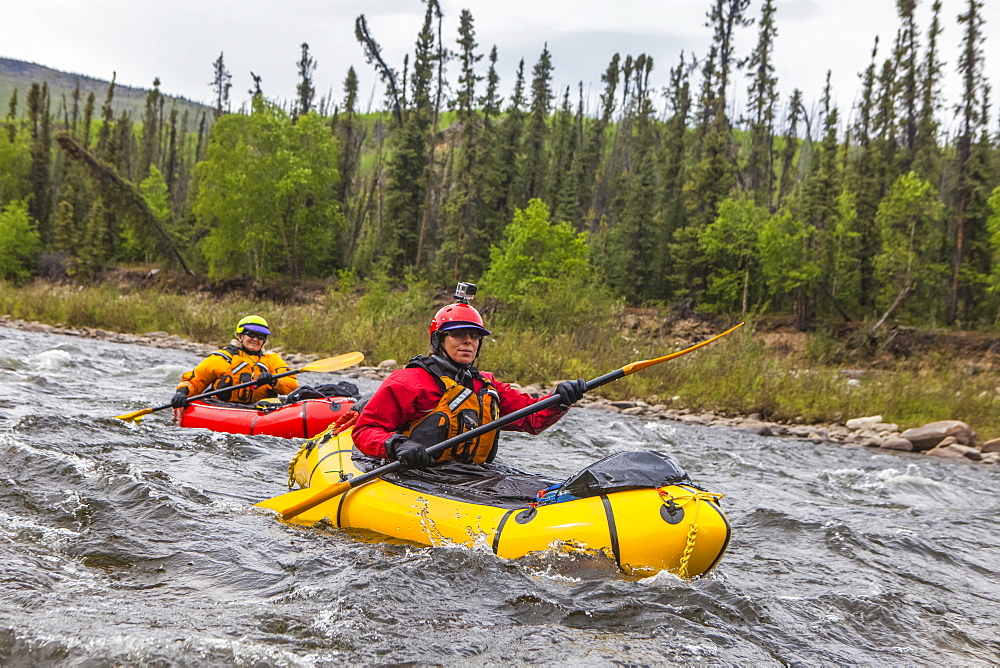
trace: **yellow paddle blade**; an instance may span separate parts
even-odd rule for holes
[[[154,411],[154,408],[146,408],[130,413],[114,417],[117,419],[127,421],[138,421],[144,416]]]
[[[339,370],[360,364],[364,359],[364,355],[360,352],[353,352],[314,361],[299,369],[298,372],[330,372]]]
[[[292,491],[255,504],[256,506],[275,510],[284,519],[289,519],[304,511],[342,494],[350,490],[352,485],[348,482],[337,483],[317,489],[308,488]]]
[[[625,376],[635,372],[674,358],[690,353],[721,338],[743,326],[742,322],[711,338],[694,345],[688,348],[662,357],[649,360],[634,362],[622,368]]]

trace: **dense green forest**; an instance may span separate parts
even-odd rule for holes
[[[55,101],[44,82],[12,95],[0,128],[0,278],[95,280],[111,265],[143,262],[219,280],[354,280],[372,277],[445,285],[469,279],[528,316],[544,318],[557,303],[584,315],[589,300],[672,306],[684,311],[734,314],[791,313],[800,324],[821,318],[990,329],[1000,318],[1000,158],[984,64],[983,0],[971,0],[952,24],[934,1],[930,26],[916,22],[917,0],[897,0],[898,30],[890,43],[875,42],[854,108],[838,109],[827,81],[822,100],[807,101],[799,90],[781,94],[772,55],[779,24],[775,0],[764,0],[754,16],[748,0],[707,0],[706,29],[714,35],[708,54],[678,54],[662,91],[651,84],[654,62],[647,54],[613,54],[602,74],[599,108],[587,114],[583,85],[554,91],[552,57],[546,46],[532,65],[521,62],[514,81],[501,81],[496,69],[498,48],[478,45],[473,15],[463,10],[458,35],[443,36],[440,6],[431,0],[413,50],[399,66],[385,63],[376,34],[363,15],[356,22],[356,37],[386,89],[384,112],[359,114],[357,73],[347,71],[341,100],[316,99],[314,61],[303,43],[296,100],[283,105],[269,100],[256,77],[251,102],[233,111],[224,56],[212,63],[214,110],[197,116],[166,103],[155,82],[141,115],[114,111],[115,84],[102,97],[79,92]],[[943,100],[940,43],[946,33],[960,45],[961,100]]]

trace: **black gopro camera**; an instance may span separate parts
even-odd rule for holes
[[[477,290],[477,288],[475,284],[464,282],[459,282],[456,288],[454,297],[458,302],[466,304],[473,300]]]

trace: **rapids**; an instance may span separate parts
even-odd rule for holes
[[[818,664],[995,665],[1000,659],[1000,472],[994,467],[891,452],[816,444],[577,409],[540,437],[504,434],[500,458],[514,466],[562,478],[615,450],[656,449],[671,455],[703,488],[726,495],[722,502],[733,526],[732,542],[719,567],[707,577],[685,582],[666,572],[644,579],[625,578],[599,559],[570,558],[558,551],[506,563],[487,549],[426,548],[325,528],[306,529],[281,523],[253,503],[286,491],[287,464],[301,442],[175,428],[167,410],[154,413],[135,426],[112,416],[168,401],[179,375],[200,359],[184,352],[0,328],[0,665],[166,665],[497,664]],[[302,383],[315,384],[348,378],[334,374],[303,374]],[[370,394],[374,382],[350,379]]]

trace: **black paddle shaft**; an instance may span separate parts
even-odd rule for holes
[[[188,402],[216,395],[225,391],[240,389],[251,386],[256,385],[258,380],[248,382],[230,386],[202,393],[188,398]],[[291,370],[272,376],[276,379],[302,372],[302,368],[295,370]],[[149,412],[154,412],[173,407],[172,404],[167,404],[153,408]]]
[[[511,423],[558,404],[562,400],[556,393],[537,402],[492,421],[427,448],[427,453],[431,458],[435,458],[453,446],[475,438],[485,433],[499,429]],[[402,462],[394,461],[369,472],[352,478],[348,482],[352,488],[395,471],[402,467]],[[590,391],[613,381],[620,379],[626,375],[624,369],[618,369],[586,383],[586,391]]]

